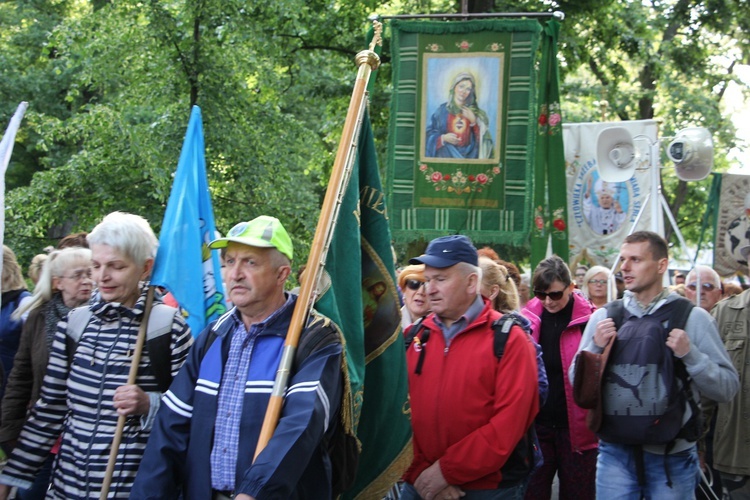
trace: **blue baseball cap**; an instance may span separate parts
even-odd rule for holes
[[[409,260],[409,264],[423,264],[430,267],[437,268],[445,268],[450,267],[461,262],[465,262],[478,267],[478,252],[468,237],[463,235],[449,235],[451,236],[440,237],[433,240],[429,243],[424,254]]]

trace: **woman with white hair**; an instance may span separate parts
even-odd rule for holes
[[[20,343],[8,381],[2,403],[2,414],[0,430],[0,444],[8,455],[14,446],[28,415],[28,410],[39,398],[42,384],[46,371],[50,350],[59,322],[65,320],[70,310],[88,302],[93,289],[91,251],[83,248],[68,248],[52,252],[44,261],[33,295],[30,300],[15,311],[12,317],[19,318],[28,311],[28,316],[21,335]],[[18,490],[15,497],[20,500],[43,499],[48,488],[52,462],[55,456],[54,450],[49,456],[31,488]]]
[[[35,405],[19,437],[18,444],[0,476],[0,500],[7,498],[10,486],[29,487],[60,434],[62,438],[47,498],[58,499],[98,498],[104,482],[108,459],[119,415],[127,417],[117,455],[108,498],[128,498],[164,389],[161,368],[174,376],[185,360],[193,338],[179,310],[159,304],[157,297],[150,316],[162,316],[165,307],[172,325],[159,330],[159,335],[149,339],[141,357],[135,384],[128,384],[128,377],[139,330],[145,311],[147,290],[144,282],[151,273],[158,242],[147,221],[136,215],[114,212],[105,217],[87,237],[92,252],[93,276],[98,288],[97,296],[91,305],[71,310],[67,320],[58,324],[39,401]],[[82,331],[77,332],[73,318],[82,315],[87,318]],[[77,342],[71,333],[80,333]],[[156,357],[160,351],[164,359]]]
[[[607,292],[608,286],[608,279],[610,275],[610,271],[607,267],[597,265],[590,268],[585,274],[580,287],[582,292],[597,309],[604,306],[608,301],[608,296]]]

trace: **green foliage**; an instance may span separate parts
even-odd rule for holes
[[[292,233],[298,248],[297,264],[304,262],[340,137],[355,75],[354,55],[365,46],[364,35],[369,14],[458,12],[461,2],[442,0],[396,0],[383,4],[373,0],[244,2],[237,0],[123,0],[118,2],[73,0],[0,0],[0,116],[8,118],[22,99],[30,102],[7,175],[5,242],[15,249],[23,263],[71,230],[88,230],[110,210],[125,210],[146,216],[158,232],[192,104],[202,106],[209,179],[219,231],[225,231],[237,222],[266,212],[280,217]],[[719,111],[724,88],[735,78],[730,69],[750,55],[750,11],[734,0],[673,0],[649,3],[590,0],[583,2],[550,1],[543,5],[566,13],[560,43],[565,117],[569,122],[658,118],[664,137],[686,126],[704,125],[714,131],[718,171],[729,167],[723,153],[734,145],[734,128]],[[679,186],[672,175],[665,175],[664,186],[687,240],[695,242],[709,181]],[[387,28],[385,45],[371,100],[370,111],[382,168],[387,139],[390,93],[390,52]],[[507,12],[538,11],[541,4],[527,0],[496,0],[493,10]],[[502,249],[515,262],[523,261],[525,249]],[[487,10],[492,2],[474,1],[471,8]]]

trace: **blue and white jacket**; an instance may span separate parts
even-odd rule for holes
[[[331,498],[331,464],[327,449],[327,441],[338,423],[343,380],[341,369],[342,346],[335,328],[328,319],[313,312],[300,338],[326,328],[336,335],[336,341],[315,349],[293,370],[285,397],[281,417],[272,438],[253,464],[253,458],[292,314],[296,297],[263,326],[255,340],[245,388],[236,472],[235,493],[245,493],[257,499],[314,499]],[[232,336],[240,319],[240,312],[233,308],[203,331],[196,341],[186,361],[163,400],[133,487],[131,499],[175,499],[182,490],[184,500],[211,498],[211,454],[222,373],[226,363]]]

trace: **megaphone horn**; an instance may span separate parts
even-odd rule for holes
[[[686,181],[695,181],[705,179],[711,172],[713,165],[713,143],[711,134],[706,128],[692,127],[679,131],[676,138],[670,143],[667,149],[667,155],[674,164],[676,174],[679,179]]]
[[[612,183],[623,182],[631,178],[636,168],[636,150],[633,139],[629,131],[623,127],[608,127],[600,132],[597,139],[597,154],[596,158],[599,170],[600,176],[604,181]]]

